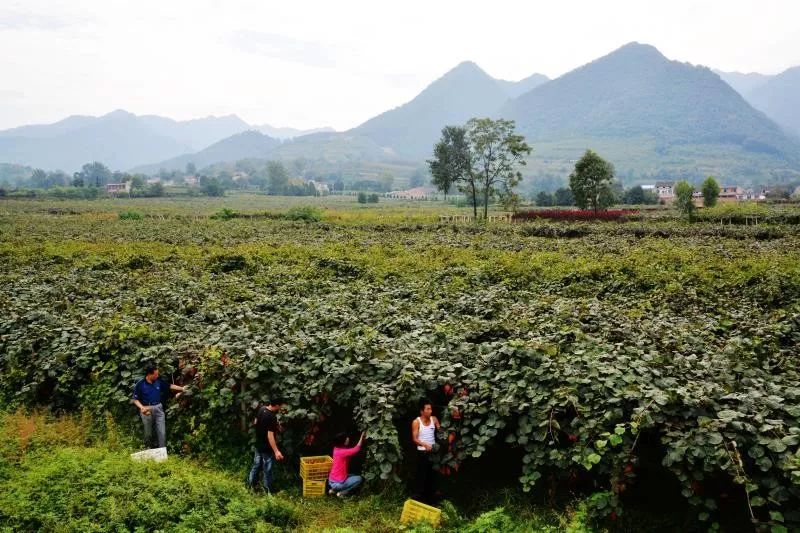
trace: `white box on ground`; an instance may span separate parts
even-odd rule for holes
[[[140,461],[151,460],[157,462],[162,462],[167,460],[167,449],[164,447],[160,448],[154,448],[131,454],[131,458],[136,461]]]

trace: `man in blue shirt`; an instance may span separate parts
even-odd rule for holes
[[[169,383],[159,377],[159,371],[156,365],[149,363],[145,369],[145,377],[137,382],[134,388],[133,402],[140,411],[140,417],[144,426],[144,433],[145,445],[150,447],[152,439],[154,425],[158,447],[162,448],[166,446],[166,435],[164,403],[168,396],[170,391],[183,391],[184,387]]]

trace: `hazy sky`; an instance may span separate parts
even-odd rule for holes
[[[537,71],[555,77],[634,40],[655,45],[669,58],[729,70],[775,73],[800,63],[800,2],[796,0],[562,0],[558,2],[486,1],[362,1],[334,0],[275,2],[265,0],[1,0],[0,15],[0,128],[58,120],[70,114],[102,114],[121,108],[139,114],[157,114],[179,119],[234,113],[251,123],[307,128],[326,125],[345,130],[378,113],[406,102],[433,80],[463,60],[473,60],[494,77],[517,80]]]

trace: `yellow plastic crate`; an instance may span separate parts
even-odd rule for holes
[[[326,487],[326,480],[321,480],[303,479],[303,497],[308,498],[315,498],[324,496]]]
[[[404,505],[401,517],[400,522],[404,524],[421,521],[428,521],[433,527],[438,527],[441,520],[441,510],[439,509],[411,499],[407,499]]]
[[[332,468],[332,458],[329,456],[310,456],[308,457],[301,457],[300,464],[300,476],[305,480],[326,480]]]

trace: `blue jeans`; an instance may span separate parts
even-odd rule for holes
[[[251,488],[255,488],[259,469],[260,467],[262,470],[262,486],[267,493],[271,492],[272,474],[272,470],[275,459],[273,454],[270,452],[261,452],[256,450],[250,472],[248,476],[248,483]]]
[[[356,475],[349,475],[343,482],[337,482],[329,480],[328,483],[333,490],[343,495],[347,495],[358,487],[363,483],[364,479],[362,476]]]

